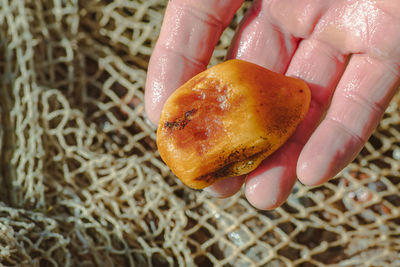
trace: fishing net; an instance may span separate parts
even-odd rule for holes
[[[378,128],[361,153],[337,178],[322,186],[313,188],[297,184],[288,201],[275,211],[260,211],[252,208],[241,194],[224,200],[212,199],[203,192],[188,189],[175,178],[160,159],[155,146],[155,130],[147,121],[144,113],[143,96],[147,64],[160,29],[167,0],[116,1],[100,0],[2,0],[0,4],[0,191],[0,264],[6,266],[22,265],[41,266],[287,266],[295,265],[306,266],[332,265],[353,266],[400,266],[400,180],[399,176],[400,138],[399,95],[393,100]],[[220,40],[211,64],[215,64],[223,59],[236,27],[250,3],[246,2]]]

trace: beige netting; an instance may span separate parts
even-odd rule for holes
[[[1,161],[0,254],[0,265],[121,266],[125,265],[146,266],[239,266],[262,265],[267,266],[340,264],[344,266],[400,266],[400,180],[399,176],[400,142],[399,96],[395,98],[376,132],[357,159],[336,180],[316,188],[304,187],[298,184],[286,204],[274,211],[255,211],[240,194],[225,200],[210,199],[205,193],[189,190],[173,177],[156,153],[154,130],[144,118],[143,93],[147,63],[159,31],[167,0],[116,1],[100,0],[1,0],[0,5],[0,157]],[[213,57],[212,65],[222,60],[235,28],[249,2],[236,15],[230,30],[226,30]]]

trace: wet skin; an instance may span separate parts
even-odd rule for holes
[[[399,83],[400,43],[400,2],[390,0],[256,0],[241,23],[228,53],[228,58],[238,58],[255,63],[274,71],[299,78],[307,82],[312,92],[312,102],[307,116],[289,141],[248,176],[227,179],[213,185],[205,190],[218,197],[227,197],[237,192],[245,181],[245,194],[250,203],[260,209],[272,209],[283,203],[288,196],[297,178],[306,185],[319,185],[330,179],[354,159],[378,124],[385,109],[395,93]],[[163,104],[171,93],[186,81],[206,68],[219,37],[243,1],[233,0],[171,0],[168,5],[160,36],[149,65],[145,97],[147,115],[153,123],[157,124]]]

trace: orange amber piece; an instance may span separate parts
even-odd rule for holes
[[[160,119],[157,134],[157,143],[160,155],[164,161],[181,181],[191,188],[200,189],[208,186],[216,181],[224,178],[246,174],[253,170],[268,156],[284,144],[293,133],[308,111],[310,100],[310,91],[308,87],[303,81],[272,72],[257,65],[240,60],[230,60],[215,66],[195,76],[174,92],[165,103]]]

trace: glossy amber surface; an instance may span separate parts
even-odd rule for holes
[[[310,101],[310,92],[308,87],[303,81],[272,72],[255,64],[235,59],[217,65],[197,75],[183,85],[172,94],[164,105],[157,132],[157,143],[160,155],[164,161],[181,181],[192,188],[199,189],[209,186],[217,180],[248,173],[253,170],[269,155],[275,151],[288,140],[307,113]]]

